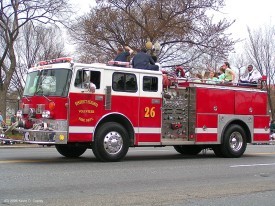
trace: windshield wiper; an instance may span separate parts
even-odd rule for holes
[[[42,96],[47,100],[50,102],[53,101],[48,98],[43,94]]]

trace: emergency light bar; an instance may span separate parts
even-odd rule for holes
[[[42,66],[50,64],[60,63],[64,63],[68,62],[68,63],[72,62],[72,58],[70,57],[61,57],[63,58],[51,59],[53,60],[40,61],[38,64],[38,66]]]

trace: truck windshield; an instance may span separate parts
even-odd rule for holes
[[[40,96],[44,95],[45,96],[67,96],[69,88],[71,77],[71,70],[65,69],[47,69],[49,70],[36,71],[29,73],[26,80],[26,84],[24,92],[23,96],[24,95],[29,96],[33,96],[35,95]]]

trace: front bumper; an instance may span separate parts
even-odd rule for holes
[[[6,139],[6,134],[4,138],[3,134],[13,130],[23,134],[23,136],[22,140],[14,140],[17,142],[35,144],[51,145],[58,144],[67,144],[68,140],[68,125],[66,120],[61,120],[41,119],[32,119],[33,124],[32,128],[28,129],[21,127],[17,127],[21,125],[20,123],[15,124],[10,127],[4,132],[2,132],[2,137],[0,137],[0,139]]]
[[[40,144],[52,145],[57,144],[67,144],[68,140],[68,132],[66,131],[45,130],[40,130],[26,129],[18,128],[15,130],[23,134],[23,139],[22,141],[23,143]]]

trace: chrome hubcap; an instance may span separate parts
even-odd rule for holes
[[[242,135],[238,132],[233,132],[230,136],[229,143],[232,150],[236,152],[240,150],[242,147],[243,143],[243,139]]]
[[[104,147],[107,153],[112,154],[116,154],[120,152],[123,146],[123,140],[120,134],[114,131],[107,133],[105,137],[104,138]]]

